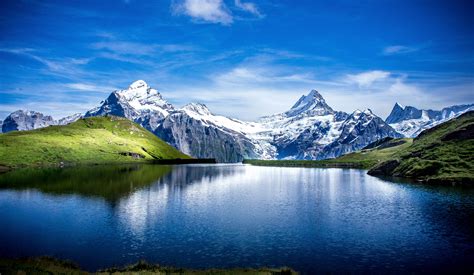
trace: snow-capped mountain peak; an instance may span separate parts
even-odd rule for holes
[[[120,90],[116,92],[125,99],[134,107],[137,109],[143,109],[146,107],[143,105],[155,105],[159,106],[167,103],[163,99],[161,95],[157,90],[150,87],[144,80],[139,80],[132,83],[127,90]]]
[[[141,88],[147,89],[149,88],[148,84],[143,80],[138,80],[134,82],[129,86],[129,90],[130,90],[143,89]]]
[[[165,100],[157,90],[152,88],[143,80],[139,80],[132,83],[127,89],[114,91],[109,96],[104,102],[101,102],[101,106],[88,111],[84,117],[97,116],[109,114],[126,117],[141,123],[146,128],[153,131],[158,125],[160,120],[169,115],[171,111],[175,110],[173,106]]]
[[[294,104],[290,110],[285,113],[288,116],[295,116],[299,115],[303,113],[310,113],[310,115],[325,115],[334,112],[330,106],[328,106],[321,94],[317,90],[312,90],[306,95],[301,96],[299,100]]]
[[[181,110],[185,111],[187,113],[191,112],[197,114],[206,116],[207,115],[212,115],[212,114],[206,105],[201,103],[190,103],[181,108]]]

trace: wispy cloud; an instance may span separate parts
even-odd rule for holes
[[[391,55],[404,54],[413,52],[418,51],[418,48],[401,45],[392,45],[384,48],[382,52],[383,55]]]
[[[372,70],[374,71],[369,71],[356,74],[347,74],[345,78],[348,83],[354,83],[358,85],[359,87],[366,88],[372,85],[374,82],[382,80],[387,78],[390,74],[389,72],[377,70]]]
[[[233,22],[233,18],[230,12],[222,0],[185,0],[181,2],[173,4],[173,9],[175,13],[180,14],[184,14],[189,16],[197,20],[213,23],[219,23],[223,25],[229,25]]]
[[[42,55],[39,50],[34,49],[30,48],[0,48],[0,52],[4,52],[12,54],[21,55],[32,59],[42,64],[46,67],[45,73],[48,74],[64,77],[66,78],[71,77],[75,77],[87,74],[85,70],[81,69],[81,66],[89,63],[94,58],[72,58],[68,57],[62,58],[47,58]]]
[[[220,85],[232,85],[236,86],[241,85],[263,85],[279,83],[289,84],[290,83],[299,83],[297,84],[307,83],[316,84],[318,82],[311,73],[298,73],[279,70],[278,68],[266,66],[240,66],[234,68],[229,71],[215,75],[212,79],[213,82]]]
[[[73,90],[89,92],[96,92],[109,93],[112,91],[117,90],[116,88],[109,86],[103,86],[87,83],[66,83],[68,84],[64,84],[64,86]]]
[[[261,17],[262,17],[262,15],[259,10],[255,3],[249,2],[243,2],[240,0],[235,0],[234,2],[235,6],[239,9],[250,13],[256,16]]]

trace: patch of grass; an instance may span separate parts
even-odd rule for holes
[[[71,262],[48,257],[37,257],[39,258],[17,259],[0,259],[0,273],[3,274],[223,274],[253,274],[257,275],[286,274],[298,274],[290,268],[259,268],[255,269],[249,268],[217,269],[198,270],[170,267],[166,267],[155,264],[150,264],[144,261],[141,261],[135,264],[124,267],[116,268],[110,268],[91,273],[81,270],[78,266]]]
[[[112,116],[105,117],[93,117],[79,120],[66,126],[52,126],[31,131],[18,131],[0,134],[0,165],[12,167],[35,166],[51,166],[75,164],[91,164],[137,162],[145,162],[150,160],[163,159],[190,158],[160,139],[142,127],[126,119]]]

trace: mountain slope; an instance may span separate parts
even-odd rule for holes
[[[401,151],[397,157],[386,161],[375,167],[370,170],[368,174],[375,175],[381,175],[413,178],[424,181],[449,183],[450,182],[461,182],[474,183],[474,111],[470,111],[458,117],[423,132],[414,140],[413,145],[405,150]]]
[[[406,137],[415,137],[424,130],[431,128],[450,119],[458,116],[464,113],[474,109],[474,104],[458,105],[447,107],[439,111],[433,110],[423,110],[410,106],[404,107],[396,103],[390,114],[385,121],[385,122],[390,124],[396,131],[402,134]]]
[[[170,146],[140,126],[124,118],[108,116],[82,119],[66,126],[52,126],[31,131],[16,131],[0,135],[0,165],[12,166],[45,165],[53,165],[73,163],[113,163],[143,161],[157,159],[189,158],[189,157]]]
[[[262,143],[252,137],[252,135],[260,130],[259,125],[254,123],[249,123],[212,114],[206,106],[202,104],[191,103],[176,111],[167,116],[155,131],[156,135],[187,154],[204,158],[215,158],[220,162],[238,162],[247,157],[262,157],[274,154],[274,149],[267,143]]]

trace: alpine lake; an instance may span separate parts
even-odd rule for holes
[[[25,169],[0,174],[0,258],[34,257],[46,255],[75,262],[83,269],[91,271],[112,266],[123,266],[143,259],[151,263],[195,269],[245,267],[289,267],[301,273],[330,272],[470,272],[474,272],[474,188],[454,186],[432,186],[391,179],[381,179],[367,175],[365,170],[354,169],[261,167],[241,164],[214,164],[158,165],[123,165],[82,166],[69,168]]]

